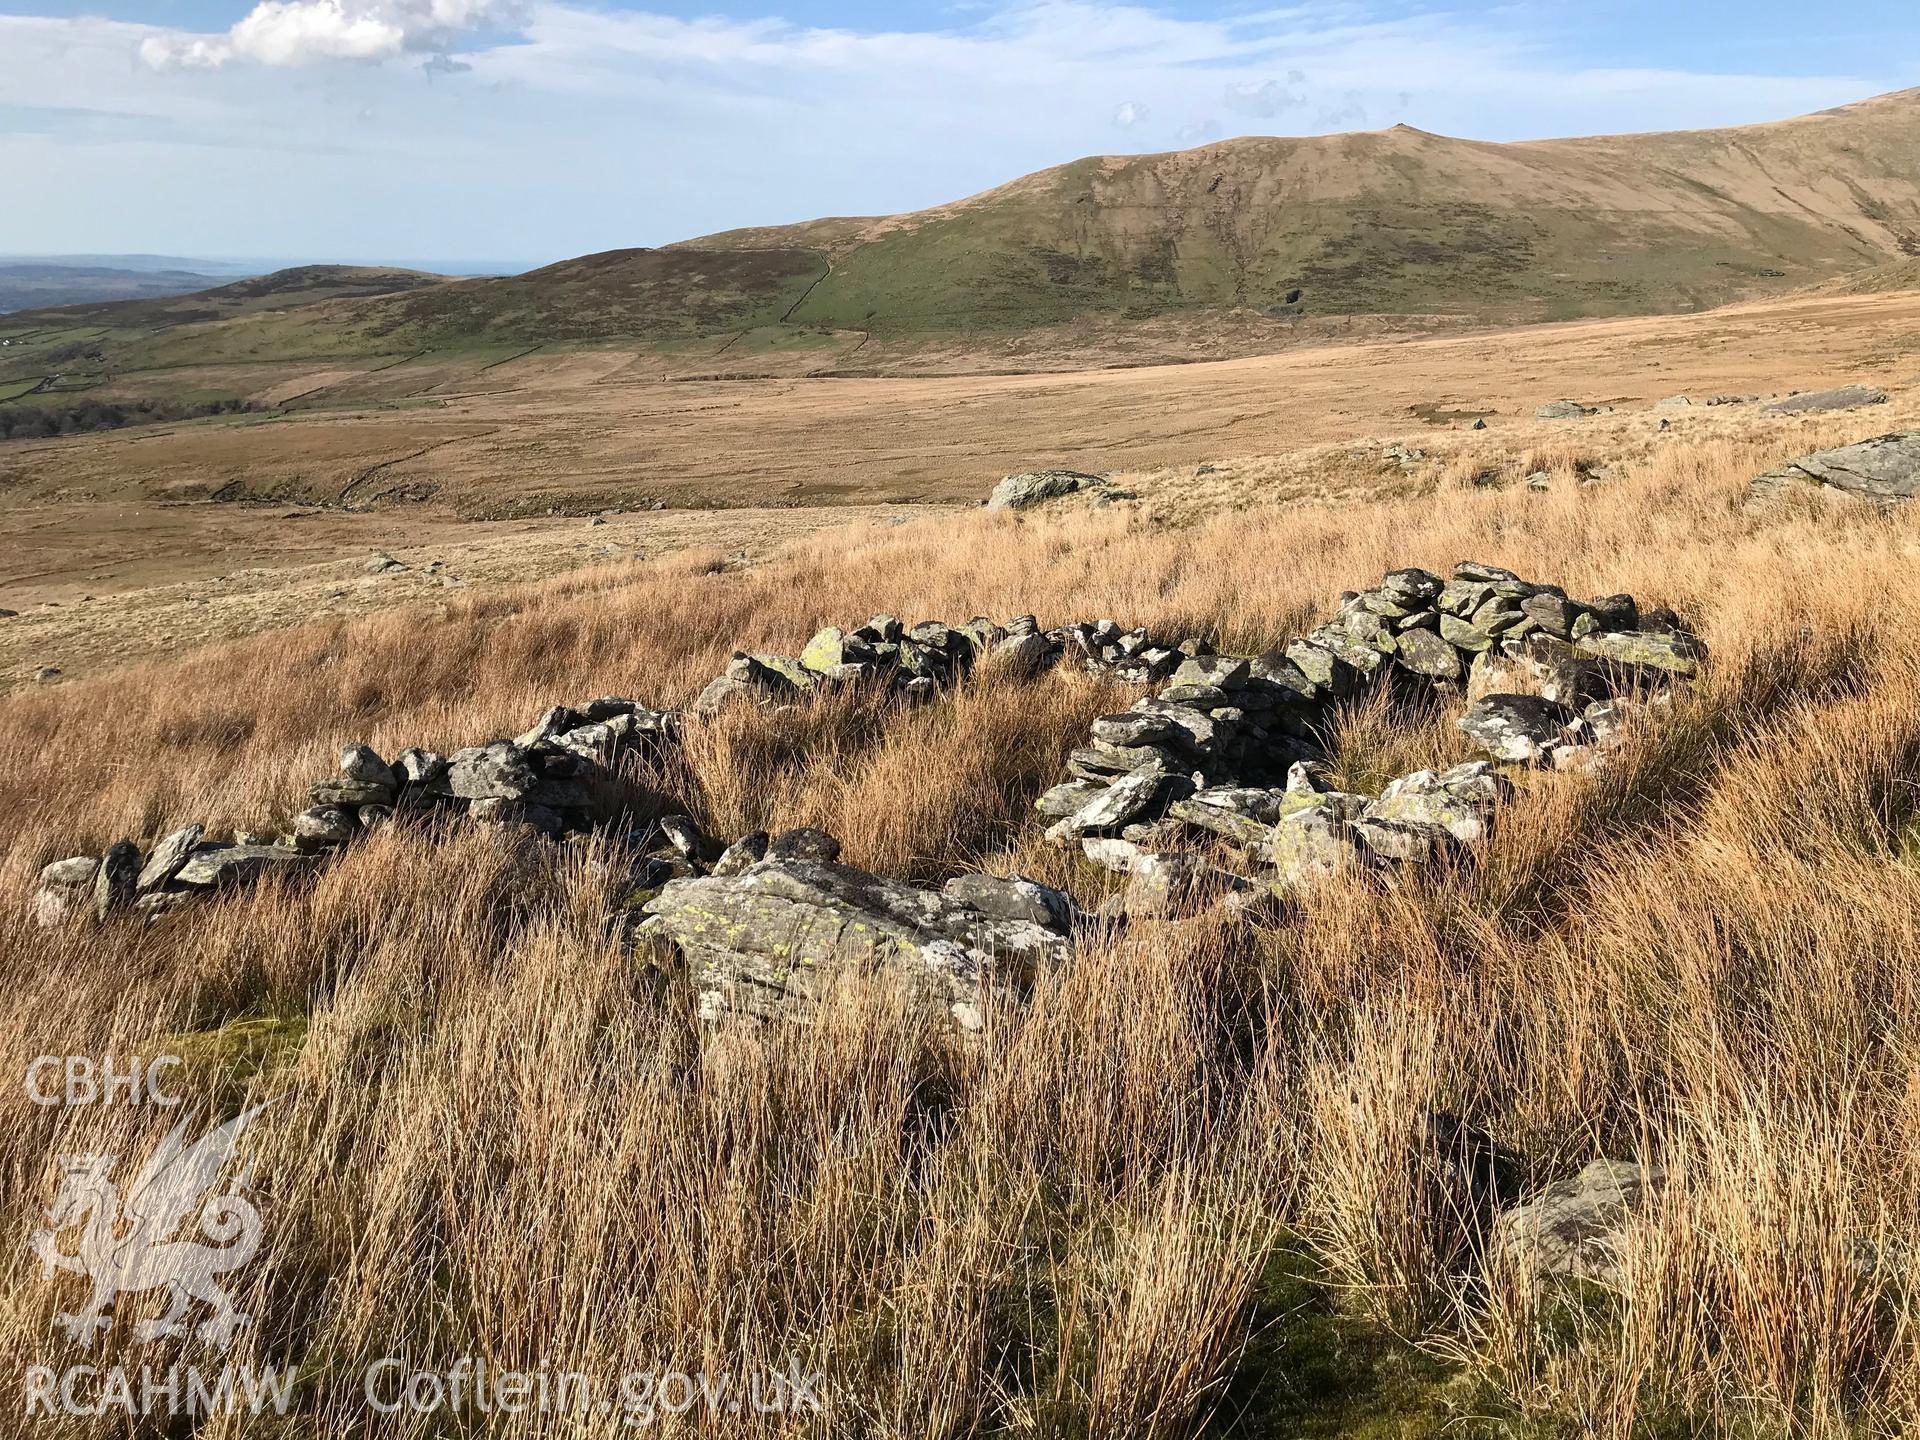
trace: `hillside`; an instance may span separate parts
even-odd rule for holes
[[[792,316],[795,322],[872,328],[877,332],[1030,325],[1095,310],[1147,315],[1178,308],[1277,307],[1308,314],[1444,314],[1517,321],[1692,309],[1808,284],[1920,250],[1920,90],[1909,90],[1819,115],[1740,129],[1501,144],[1452,139],[1409,128],[1302,139],[1246,138],[1170,154],[1082,159],[948,206],[904,216],[736,232],[690,242],[702,248],[822,244],[833,257],[833,272]]]

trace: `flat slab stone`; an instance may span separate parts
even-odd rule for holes
[[[312,862],[312,857],[291,849],[278,846],[234,844],[202,847],[194,852],[174,877],[176,883],[187,886],[212,887],[251,883],[275,868],[295,869]]]
[[[1884,403],[1889,399],[1886,393],[1874,388],[1855,384],[1822,391],[1808,392],[1787,397],[1763,407],[1762,413],[1771,414],[1811,413],[1837,411]]]
[[[1903,432],[1799,457],[1754,479],[1751,489],[1762,495],[1780,493],[1796,485],[1812,485],[1835,490],[1886,506],[1903,503],[1920,493],[1920,432]]]

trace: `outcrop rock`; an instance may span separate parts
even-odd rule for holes
[[[1808,392],[1790,396],[1763,407],[1763,413],[1777,415],[1801,413],[1830,412],[1886,403],[1889,398],[1885,392],[1866,386],[1855,384],[1822,391]]]
[[[925,891],[831,862],[768,859],[733,877],[671,880],[644,907],[640,934],[671,942],[685,960],[695,987],[701,1017],[712,1022],[728,1016],[804,1018],[838,983],[858,977],[882,977],[901,985],[911,1002],[947,1016],[962,1030],[977,1031],[994,996],[1012,997],[1025,989],[1038,969],[1059,963],[1067,947],[1061,932],[1026,919],[997,919],[950,896]]]
[[[1502,1212],[1495,1226],[1495,1247],[1533,1284],[1564,1276],[1606,1283],[1618,1279],[1619,1245],[1627,1229],[1664,1185],[1664,1172],[1630,1162],[1604,1159],[1591,1162],[1575,1178],[1549,1186],[1537,1199]]]
[[[1900,504],[1920,493],[1920,431],[1890,434],[1844,447],[1815,452],[1789,462],[1756,478],[1751,485],[1756,494],[1764,497],[1808,485],[1839,491],[1886,507]]]
[[[1102,477],[1068,470],[1044,470],[1008,475],[997,484],[986,502],[986,508],[993,510],[1027,508],[1086,488],[1103,486],[1106,482]]]

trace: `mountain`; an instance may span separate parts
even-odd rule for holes
[[[1682,311],[1844,280],[1863,271],[1892,276],[1920,252],[1920,89],[1796,119],[1731,129],[1497,144],[1448,138],[1409,128],[1299,139],[1245,138],[1167,154],[1082,159],[928,211],[727,232],[663,248],[604,252],[504,278],[451,279],[408,271],[308,266],[182,298],[9,316],[0,380],[32,377],[45,341],[78,323],[100,328],[85,340],[100,369],[122,375],[184,365],[407,354],[472,347],[621,343],[669,349],[724,336],[733,358],[829,332],[857,332],[897,347],[968,344],[1090,319],[1111,327],[1170,319],[1201,335],[1233,323],[1367,316],[1411,323],[1495,323]]]
[[[222,277],[205,272],[166,267],[124,266],[81,262],[64,258],[45,260],[0,260],[0,314],[35,308],[169,296],[201,290],[220,283]]]
[[[1241,307],[1323,314],[1437,314],[1505,321],[1686,310],[1810,284],[1920,251],[1920,88],[1789,121],[1734,129],[1500,144],[1453,139],[1401,126],[1386,131],[1300,139],[1246,138],[1170,154],[1092,158],[1038,173],[951,205],[907,215],[734,232],[689,242],[697,250],[813,247],[831,258],[832,272],[791,315],[793,322],[869,328],[878,333],[1026,326],[1095,311],[1131,315]]]

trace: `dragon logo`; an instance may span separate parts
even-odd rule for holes
[[[88,1276],[94,1288],[86,1308],[54,1317],[70,1339],[90,1350],[97,1333],[113,1324],[108,1312],[117,1295],[163,1289],[171,1293],[166,1314],[134,1325],[134,1338],[141,1342],[187,1334],[186,1312],[196,1299],[214,1312],[197,1328],[200,1338],[223,1350],[247,1321],[216,1278],[246,1264],[259,1248],[262,1232],[259,1213],[241,1193],[250,1178],[244,1165],[225,1190],[216,1191],[221,1174],[235,1155],[240,1135],[266,1105],[248,1110],[189,1145],[185,1136],[196,1114],[184,1116],[145,1164],[124,1200],[108,1177],[116,1159],[98,1155],[62,1156],[63,1180],[47,1215],[48,1223],[30,1241],[48,1280],[61,1271]],[[213,1244],[174,1237],[187,1222],[197,1217],[199,1229]],[[78,1249],[68,1254],[59,1247],[60,1235],[78,1227]]]

